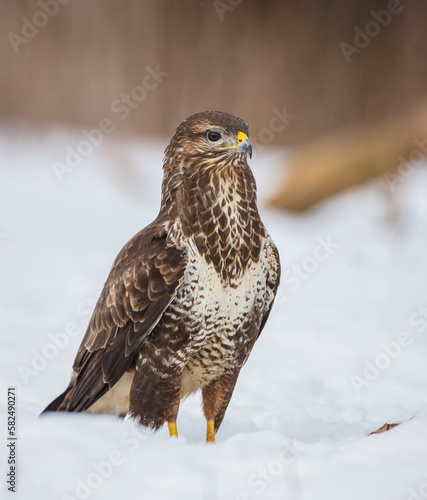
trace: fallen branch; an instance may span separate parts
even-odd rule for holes
[[[362,184],[377,176],[390,172],[395,172],[400,165],[417,153],[417,157],[427,157],[427,105],[416,111],[398,119],[391,120],[370,129],[361,129],[353,128],[321,139],[299,151],[291,160],[290,171],[283,180],[277,193],[267,202],[271,206],[296,211],[306,210],[318,202],[345,189]]]

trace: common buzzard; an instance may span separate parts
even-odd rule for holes
[[[204,412],[207,422],[207,441],[214,441],[234,389],[237,378],[268,318],[279,283],[280,267],[278,252],[259,216],[256,200],[256,183],[247,162],[247,154],[252,155],[247,123],[222,111],[196,113],[178,126],[165,152],[160,213],[152,223],[133,237],[118,254],[102,291],[75,359],[70,385],[43,411],[54,411],[129,414],[142,424],[157,429],[167,422],[170,435],[177,435],[176,420],[181,399],[201,388]]]

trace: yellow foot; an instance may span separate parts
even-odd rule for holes
[[[171,437],[173,436],[178,437],[177,426],[175,422],[168,422],[168,425],[169,433]]]
[[[209,443],[215,443],[215,427],[214,420],[208,420],[207,423],[207,429],[206,442]]]

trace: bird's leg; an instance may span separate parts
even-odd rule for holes
[[[209,443],[215,443],[215,421],[213,420],[207,420],[207,427],[206,442]]]
[[[179,391],[173,400],[172,398],[169,402],[169,407],[167,408],[166,417],[170,436],[173,437],[178,438],[177,424],[176,424],[179,407],[180,402],[179,395]]]
[[[176,422],[168,422],[168,427],[170,436],[173,437],[178,437],[178,434]]]
[[[171,384],[170,390],[169,392],[170,396],[169,405],[167,409],[166,416],[170,436],[178,438],[177,424],[176,424],[180,403],[180,385],[181,381],[180,377],[177,379],[175,379],[175,384]]]
[[[154,429],[159,429],[166,423],[168,423],[169,435],[178,437],[177,427],[176,423],[180,402],[181,372],[178,370],[172,370],[165,376],[163,370],[158,369],[153,359],[147,363],[142,362],[144,358],[138,362],[130,393],[130,414],[142,424],[150,427]],[[166,352],[163,357],[166,359]]]
[[[207,423],[206,443],[215,443],[215,435],[222,421],[232,395],[236,381],[237,381],[238,371],[230,373],[226,373],[206,386],[202,389],[203,407]]]

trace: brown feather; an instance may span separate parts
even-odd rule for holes
[[[139,233],[126,244],[116,259],[93,314],[86,333],[76,357],[73,369],[77,375],[66,411],[82,411],[88,408],[112,387],[131,366],[138,354],[144,340],[151,332],[174,297],[174,293],[183,276],[186,264],[185,256],[175,248],[167,246],[163,221],[159,220]],[[165,263],[165,255],[169,256],[174,267],[168,267]],[[125,324],[122,317],[124,310],[128,311]],[[139,289],[143,283],[150,284],[145,288]],[[132,272],[123,272],[124,267]],[[155,257],[163,254],[161,260]],[[111,307],[105,307],[108,302]],[[105,325],[111,326],[106,330]],[[122,310],[122,315],[117,314]]]
[[[121,415],[128,411],[143,424],[158,428],[166,421],[175,422],[181,398],[199,388],[203,390],[203,404],[206,417],[213,420],[217,430],[224,416],[240,370],[247,359],[268,318],[280,280],[280,265],[278,253],[259,216],[256,201],[256,183],[246,160],[246,150],[236,146],[239,132],[248,135],[248,125],[235,116],[220,112],[203,112],[188,118],[177,129],[165,152],[161,207],[157,219],[128,242],[117,256],[98,301],[74,362],[72,379],[66,391],[46,408],[58,411],[111,411]],[[209,143],[209,132],[212,128],[222,133],[221,138],[226,147]],[[114,387],[98,405],[94,404]]]

